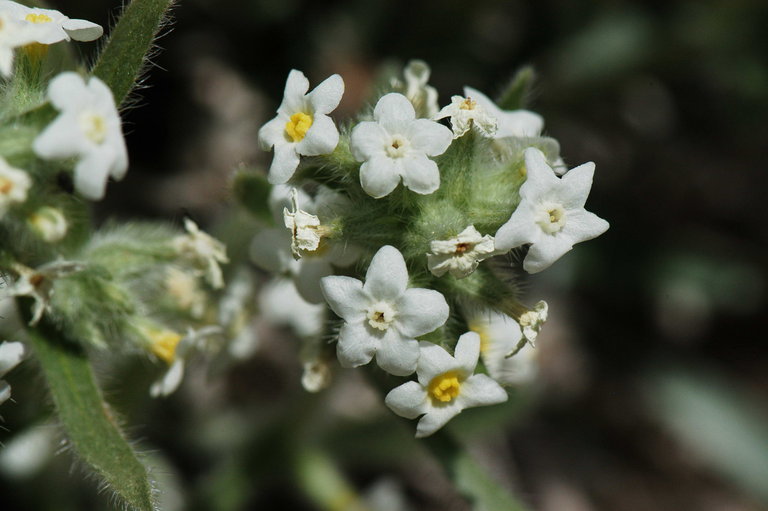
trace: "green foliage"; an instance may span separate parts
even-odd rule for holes
[[[502,92],[496,103],[502,110],[516,110],[525,108],[528,102],[536,77],[534,69],[529,65],[519,69]]]

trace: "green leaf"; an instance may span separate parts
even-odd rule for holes
[[[535,79],[535,73],[533,67],[527,66],[520,69],[505,88],[498,99],[497,104],[502,110],[516,110],[525,108],[531,90]]]
[[[235,175],[232,185],[233,194],[240,204],[256,217],[262,220],[269,222],[273,222],[272,213],[269,207],[269,197],[272,187],[264,176],[254,171],[244,169],[240,169]]]
[[[97,385],[88,359],[78,346],[65,340],[52,328],[45,324],[29,331],[29,338],[42,368],[61,423],[75,451],[100,477],[128,508],[137,511],[150,511],[154,509],[152,488],[146,467],[142,464],[122,433],[110,408],[104,401]]]
[[[101,52],[92,73],[101,79],[111,88],[117,105],[122,104],[141,74],[145,59],[151,48],[155,37],[163,24],[167,12],[175,0],[133,0],[124,10],[118,22],[113,29],[107,43]]]

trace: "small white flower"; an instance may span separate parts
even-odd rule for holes
[[[509,316],[489,310],[472,316],[468,321],[469,328],[480,336],[481,344],[480,351],[483,362],[491,377],[503,385],[516,385],[529,382],[535,377],[537,370],[536,359],[536,351],[530,343],[526,342],[518,349],[523,337],[520,325]],[[516,351],[515,356],[508,356]]]
[[[444,153],[452,141],[451,132],[443,126],[429,119],[416,119],[414,107],[406,97],[397,93],[391,93],[381,97],[374,110],[375,122],[365,121],[358,124],[352,131],[350,145],[352,153],[356,160],[363,162],[360,168],[360,177],[362,188],[374,198],[381,198],[391,193],[402,179],[404,186],[419,194],[430,194],[439,188],[440,176],[437,164],[429,158]]]
[[[332,310],[345,321],[339,333],[337,352],[342,367],[356,367],[369,363],[375,355],[379,367],[392,374],[401,376],[414,372],[419,355],[419,346],[415,338],[428,333],[443,325],[448,317],[449,309],[444,297],[437,291],[418,288],[407,289],[408,274],[403,255],[395,247],[383,246],[374,256],[367,271],[365,282],[346,276],[331,276],[323,278],[321,282],[322,291]]]
[[[164,286],[171,303],[174,309],[188,314],[195,319],[201,319],[204,314],[207,302],[206,295],[199,286],[199,281],[198,277],[194,272],[190,272],[176,266],[169,266],[165,273]]]
[[[43,206],[27,218],[28,226],[41,237],[45,241],[49,243],[55,243],[62,240],[66,235],[68,231],[68,223],[60,209],[47,206]]]
[[[26,352],[24,345],[19,342],[9,342],[5,341],[0,344],[0,377],[1,378],[20,363],[24,359]],[[1,379],[0,380],[0,405],[10,398],[11,392],[11,388],[8,383]]]
[[[320,304],[307,302],[298,292],[295,285],[290,279],[278,278],[262,286],[259,298],[259,308],[262,315],[268,322],[274,325],[289,325],[300,337],[307,337],[319,335],[322,331],[325,319],[326,307]]]
[[[34,141],[33,148],[37,155],[44,159],[78,158],[74,179],[76,190],[85,197],[92,200],[100,200],[104,195],[109,175],[118,181],[123,178],[128,167],[128,159],[119,116],[112,93],[108,86],[96,77],[92,77],[86,82],[78,73],[66,72],[58,75],[49,84],[48,99],[61,113]]]
[[[6,13],[16,20],[34,28],[34,42],[47,45],[72,39],[86,42],[95,40],[103,35],[103,28],[99,25],[86,20],[78,19],[71,19],[57,10],[28,7],[11,1],[1,1],[0,6],[0,13]]]
[[[18,273],[19,277],[9,288],[2,290],[0,294],[3,298],[26,296],[33,298],[35,302],[32,311],[32,317],[29,323],[30,326],[35,326],[42,317],[44,313],[48,311],[51,297],[54,291],[53,286],[55,279],[64,277],[85,270],[86,264],[79,262],[62,260],[45,264],[35,269],[19,265],[14,265],[14,271]]]
[[[510,218],[496,233],[496,249],[504,251],[526,244],[531,245],[522,265],[528,273],[535,273],[545,269],[573,248],[574,244],[597,237],[609,228],[608,222],[585,210],[584,206],[591,187],[595,165],[589,162],[571,170],[561,178],[557,177],[540,151],[529,147],[525,152],[525,162],[527,170],[527,178],[520,189],[521,202]]]
[[[297,191],[294,187],[291,191],[291,199],[292,211],[285,207],[283,210],[283,216],[285,227],[289,229],[292,237],[291,248],[294,258],[300,259],[303,251],[312,252],[318,249],[323,233],[320,221],[318,217],[300,209],[298,202],[298,195]]]
[[[0,4],[0,75],[7,78],[11,76],[13,69],[14,53],[14,49],[35,42],[37,31],[29,28],[22,22],[16,19],[16,16],[4,7],[13,2],[4,2]]]
[[[497,131],[497,118],[480,103],[471,97],[464,97],[456,95],[451,97],[451,104],[444,107],[433,117],[437,120],[447,117],[450,118],[453,134],[453,138],[459,138],[465,134],[474,126],[482,136],[492,138],[494,137]]]
[[[519,321],[523,336],[533,347],[540,331],[548,317],[548,304],[544,301],[540,301],[535,304],[533,309],[526,312],[521,315]]]
[[[188,235],[177,236],[172,242],[175,250],[181,256],[191,261],[199,267],[212,287],[218,289],[223,287],[223,278],[220,263],[224,264],[229,262],[224,244],[199,229],[196,223],[188,218],[184,218],[184,225]]]
[[[507,394],[499,384],[487,375],[473,374],[480,354],[480,336],[474,332],[467,332],[459,338],[455,348],[454,356],[449,355],[443,347],[427,342],[421,341],[417,372],[418,382],[410,381],[390,391],[384,401],[396,414],[412,420],[422,415],[417,426],[416,438],[430,436],[465,408],[502,403],[508,399]]]
[[[303,363],[303,371],[301,381],[303,388],[307,391],[313,393],[319,392],[329,386],[332,378],[332,374],[330,366],[323,360],[316,358]]]
[[[502,110],[489,98],[484,94],[473,88],[466,86],[464,90],[466,97],[470,97],[490,115],[497,119],[497,128],[495,134],[491,137],[495,139],[507,137],[536,137],[540,135],[544,124],[543,118],[539,114],[526,110],[520,110],[508,111]]]
[[[336,148],[339,138],[339,133],[332,119],[327,115],[338,106],[344,91],[343,79],[336,73],[318,85],[312,92],[308,93],[309,81],[301,71],[291,69],[286,83],[283,100],[277,111],[277,116],[262,127],[259,132],[259,140],[264,150],[274,147],[274,156],[269,172],[269,182],[275,184],[285,183],[291,178],[299,164],[300,156],[314,156],[331,153]]]
[[[405,95],[412,103],[419,117],[431,119],[436,115],[439,109],[438,102],[438,94],[435,88],[427,84],[431,72],[429,67],[424,61],[418,60],[411,60],[404,69],[405,87]]]
[[[457,236],[448,240],[435,240],[430,243],[431,253],[427,254],[428,264],[429,269],[434,275],[439,277],[448,272],[455,278],[463,278],[471,274],[477,267],[480,261],[492,256],[495,252],[494,239],[489,235],[482,235],[474,226],[470,225]]]
[[[2,218],[9,208],[14,204],[20,204],[26,201],[28,192],[32,184],[32,182],[27,172],[10,166],[1,156],[0,159],[0,218]]]
[[[189,328],[184,338],[172,330],[145,328],[144,333],[151,341],[150,350],[159,358],[169,364],[168,368],[160,379],[151,385],[149,394],[153,397],[168,396],[178,388],[184,375],[185,363],[193,352],[207,348],[208,338],[221,336],[223,330],[218,326],[208,326],[195,330]]]

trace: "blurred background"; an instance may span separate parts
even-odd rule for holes
[[[546,118],[545,133],[557,139],[569,167],[591,160],[598,166],[587,208],[611,222],[611,229],[599,239],[579,246],[546,272],[525,278],[528,304],[544,298],[550,305],[550,318],[539,339],[539,378],[502,407],[463,414],[459,425],[477,458],[534,511],[749,511],[768,508],[768,363],[767,330],[768,226],[765,209],[768,103],[768,7],[763,1],[569,2],[380,0],[311,2],[302,0],[183,0],[162,39],[143,87],[124,117],[132,166],[125,180],[109,186],[107,199],[98,204],[98,218],[152,218],[178,222],[187,213],[214,232],[232,222],[229,180],[239,166],[266,168],[272,155],[257,148],[257,129],[274,115],[289,69],[304,70],[313,85],[335,72],[343,76],[347,89],[335,119],[347,118],[365,103],[380,69],[416,58],[428,61],[443,106],[467,84],[494,96],[519,67],[532,64],[538,76],[528,107]],[[193,366],[181,390],[167,400],[151,400],[146,389],[158,373],[147,361],[108,367],[103,384],[132,436],[156,467],[167,509],[231,510],[272,509],[359,509],[470,510],[423,447],[411,439],[413,426],[392,416],[358,373],[339,372],[332,388],[316,396],[301,389],[298,345],[288,328],[260,324],[258,349],[251,358],[225,367]],[[0,500],[2,510],[65,510],[110,509],[110,496],[99,494],[59,441],[46,410],[47,400],[31,363],[8,375],[15,397],[1,409]],[[73,18],[85,18],[108,26],[119,11],[121,1],[59,0],[50,4]],[[95,48],[80,43],[76,51],[91,59]]]

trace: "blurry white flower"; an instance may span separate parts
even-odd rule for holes
[[[381,198],[391,193],[402,179],[404,186],[419,194],[430,194],[439,188],[440,176],[437,164],[429,158],[444,153],[452,141],[450,131],[443,126],[429,119],[416,119],[414,107],[404,95],[391,93],[381,97],[374,110],[375,122],[365,121],[358,124],[352,131],[350,142],[350,148],[356,160],[363,162],[360,168],[360,177],[362,188],[374,198]]]
[[[321,282],[322,291],[332,310],[345,321],[341,328],[337,348],[338,359],[343,367],[355,367],[366,364],[375,356],[378,366],[392,374],[401,376],[414,372],[419,355],[419,345],[415,338],[428,333],[443,325],[448,318],[449,308],[443,295],[433,290],[417,288],[407,289],[408,274],[403,255],[394,247],[384,245],[374,256],[367,271],[365,283],[353,278],[344,276],[331,276],[323,278]]]
[[[595,166],[590,162],[571,170],[561,178],[557,177],[540,151],[529,147],[525,152],[525,162],[527,170],[527,178],[520,189],[521,202],[507,222],[499,228],[495,237],[496,249],[504,251],[526,244],[531,244],[523,263],[524,269],[531,274],[545,269],[573,248],[573,244],[597,237],[609,228],[608,222],[585,210],[584,205],[590,190]]]
[[[455,348],[454,356],[449,355],[443,347],[424,341],[420,342],[420,355],[416,371],[418,382],[410,381],[390,391],[385,399],[385,403],[397,414],[410,420],[422,416],[417,425],[416,438],[429,436],[441,428],[452,418],[466,408],[502,403],[508,399],[507,394],[499,384],[487,375],[473,374],[480,354],[480,336],[474,332],[467,332],[459,338]]]
[[[306,337],[317,335],[321,333],[325,318],[325,306],[307,301],[298,293],[296,287],[292,281],[284,278],[277,278],[262,286],[259,296],[260,311],[263,318],[270,323],[276,325],[286,325],[291,327],[299,336]]]
[[[0,13],[6,13],[24,24],[34,26],[34,42],[48,45],[72,39],[85,42],[97,39],[103,35],[103,28],[99,25],[86,20],[78,19],[71,19],[57,10],[28,7],[11,1],[1,1],[0,6]]]
[[[455,278],[463,278],[474,272],[480,261],[492,256],[495,250],[493,237],[489,235],[482,235],[474,226],[470,225],[457,236],[448,240],[435,240],[430,243],[431,253],[427,254],[429,270],[436,276],[441,276],[448,272]]]
[[[100,200],[104,195],[109,175],[118,180],[123,178],[128,167],[128,159],[119,116],[112,93],[108,86],[98,78],[92,76],[87,83],[75,72],[66,72],[58,75],[49,84],[48,99],[61,113],[34,141],[33,148],[36,154],[44,159],[58,159],[76,157],[78,161],[75,167],[74,181],[76,190],[85,197],[92,200]]]
[[[431,72],[429,67],[424,61],[418,60],[411,60],[404,69],[404,74],[406,90],[405,95],[412,103],[418,116],[430,119],[439,111],[438,100],[438,94],[435,88],[427,84]]]
[[[497,131],[497,118],[482,105],[471,97],[464,97],[456,95],[451,97],[451,104],[444,107],[434,116],[434,119],[450,118],[453,133],[453,138],[459,138],[469,131],[474,126],[482,136],[491,138],[494,137]]]
[[[495,118],[497,122],[497,128],[495,133],[492,138],[515,137],[535,137],[540,135],[544,124],[543,118],[537,113],[522,109],[520,110],[508,111],[502,110],[489,98],[478,90],[467,86],[464,91],[467,98],[471,98],[491,116]]]
[[[519,321],[523,337],[533,346],[535,345],[535,341],[540,331],[548,317],[548,304],[544,301],[540,301],[535,304],[533,309],[526,312],[521,315]]]
[[[35,212],[31,214],[27,221],[29,227],[41,237],[45,241],[49,243],[55,243],[63,239],[66,235],[68,231],[68,223],[60,209],[47,206],[43,206]]]
[[[219,302],[218,321],[223,328],[226,336],[229,340],[227,347],[227,351],[233,358],[243,360],[249,358],[259,347],[260,339],[256,330],[253,319],[255,307],[255,283],[251,272],[242,266],[228,283],[225,291]]]
[[[24,345],[19,342],[11,342],[3,341],[0,345],[0,377],[1,378],[20,363],[24,359],[26,352]],[[10,398],[11,392],[11,388],[8,383],[1,379],[0,380],[0,405]]]
[[[4,298],[24,296],[28,296],[34,299],[31,319],[28,325],[33,326],[37,324],[49,307],[50,300],[54,290],[53,288],[54,280],[84,270],[87,265],[79,262],[62,260],[45,264],[35,269],[28,268],[22,265],[15,265],[13,269],[20,275],[9,288],[1,290],[0,295]]]
[[[0,448],[0,473],[10,478],[17,479],[23,479],[31,477],[38,473],[54,455],[56,443],[56,427],[52,424],[33,426],[15,434]]]
[[[297,259],[301,257],[303,251],[311,252],[318,249],[323,232],[320,221],[318,217],[300,209],[298,202],[298,192],[294,187],[291,191],[291,211],[287,208],[283,208],[283,216],[285,227],[290,230],[292,239],[291,244],[291,249],[293,256]]]
[[[9,208],[14,204],[19,204],[26,201],[28,192],[32,183],[29,175],[25,171],[12,167],[0,156],[0,218],[2,218]]]
[[[301,71],[291,69],[286,83],[283,100],[277,111],[277,116],[259,130],[259,140],[264,150],[274,147],[274,156],[269,172],[269,182],[275,184],[285,183],[291,178],[299,163],[301,156],[314,156],[331,153],[336,148],[339,138],[339,133],[332,119],[327,115],[338,106],[344,91],[344,82],[336,73],[324,81],[308,94],[309,81]]]
[[[330,367],[324,360],[317,358],[303,363],[303,371],[301,381],[303,388],[309,392],[316,393],[330,386],[332,375]]]
[[[530,343],[525,343],[514,356],[507,357],[516,350],[523,337],[519,324],[509,316],[488,310],[483,313],[478,313],[469,318],[468,323],[470,330],[477,333],[481,339],[480,352],[481,358],[491,377],[503,385],[516,385],[530,382],[535,376],[537,371],[536,358],[536,351]]]
[[[172,301],[174,308],[189,314],[192,318],[199,319],[204,315],[207,300],[205,294],[198,284],[198,276],[175,266],[169,266],[165,273],[164,285],[169,297]]]
[[[171,330],[165,329],[158,329],[151,327],[145,327],[141,329],[150,342],[150,350],[159,358],[170,365],[160,379],[151,385],[150,392],[151,397],[167,396],[174,392],[178,387],[183,377],[186,359],[195,351],[205,349],[209,338],[222,335],[222,329],[217,326],[209,326],[194,330],[190,328],[184,337]]]
[[[222,288],[224,284],[220,263],[229,263],[226,253],[226,247],[219,241],[199,229],[196,223],[188,218],[184,218],[184,226],[189,234],[178,236],[172,241],[175,250],[182,257],[192,262],[199,267],[212,287],[216,289]]]
[[[36,30],[31,30],[22,22],[16,19],[14,15],[6,9],[0,7],[0,74],[4,77],[10,77],[13,71],[14,49],[35,42]],[[2,2],[0,6],[4,7],[6,3],[12,2]]]

